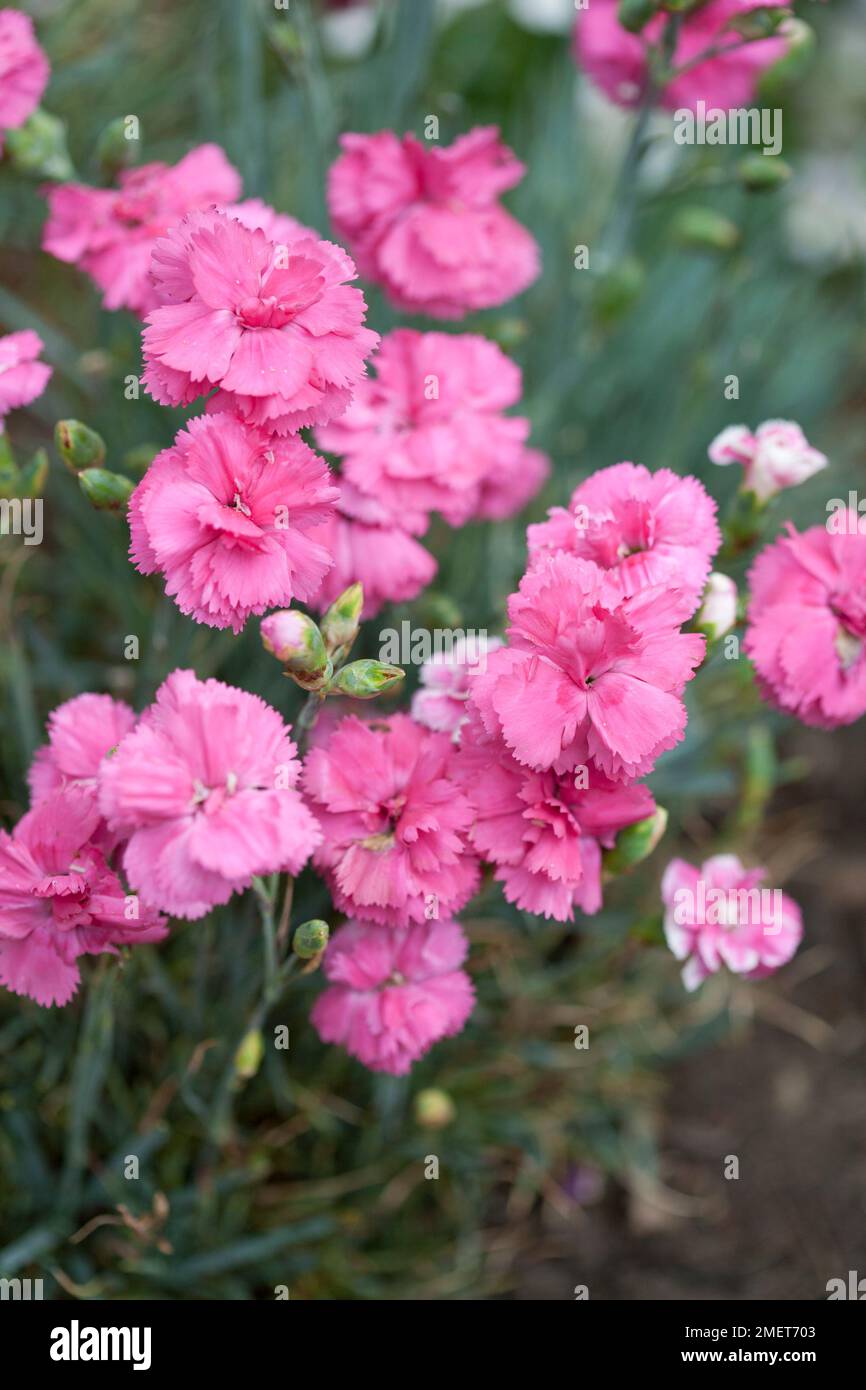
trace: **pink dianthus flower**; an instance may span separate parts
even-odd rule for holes
[[[740,464],[744,468],[743,488],[754,493],[760,501],[765,502],[785,488],[798,485],[828,466],[828,458],[809,444],[798,423],[781,420],[769,420],[760,425],[754,433],[742,425],[728,427],[715,438],[709,449],[709,460],[718,465]]]
[[[48,742],[36,751],[28,775],[33,807],[38,805],[58,790],[76,789],[97,805],[99,772],[102,761],[136,724],[137,716],[129,705],[106,694],[85,693],[60,704],[48,717]],[[109,835],[101,821],[91,837],[107,854],[117,839]]]
[[[11,8],[5,8],[0,11],[0,153],[2,153],[4,131],[21,127],[38,106],[49,79],[50,69],[48,59],[35,37],[32,20],[22,12]]]
[[[42,340],[31,330],[24,330],[0,337],[0,434],[4,429],[3,418],[12,410],[28,405],[42,394],[52,374],[52,368],[37,360],[43,348]]]
[[[472,676],[475,672],[485,669],[488,655],[503,646],[500,638],[488,638],[484,633],[463,635],[455,640],[448,651],[437,652],[422,665],[420,672],[420,687],[412,696],[411,713],[416,721],[435,731],[456,734],[465,723]]]

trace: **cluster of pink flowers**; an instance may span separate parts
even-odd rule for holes
[[[0,435],[4,430],[4,417],[13,410],[30,404],[42,394],[52,374],[52,368],[37,360],[44,347],[38,335],[30,329],[0,337]]]
[[[49,79],[50,71],[48,59],[36,40],[31,19],[20,11],[5,7],[0,12],[0,153],[2,153],[4,131],[19,129],[37,108]]]

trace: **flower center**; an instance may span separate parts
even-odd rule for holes
[[[294,310],[281,303],[276,296],[250,296],[241,302],[237,310],[237,317],[245,328],[257,328],[266,327],[281,328],[294,317]]]

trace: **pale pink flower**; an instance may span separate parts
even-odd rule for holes
[[[157,240],[192,210],[234,202],[241,192],[241,178],[218,146],[207,143],[192,150],[174,166],[156,162],[120,172],[117,189],[99,189],[76,183],[50,185],[45,194],[50,212],[43,233],[43,249],[64,262],[74,264],[91,277],[103,292],[103,306],[111,311],[125,307],[142,317],[160,302],[150,276],[151,257]]]
[[[667,83],[660,96],[661,104],[669,109],[695,109],[701,100],[709,107],[728,109],[748,105],[754,97],[761,74],[787,53],[786,39],[775,37],[743,44],[741,36],[727,27],[731,20],[758,8],[786,5],[787,0],[710,0],[678,18],[680,28],[671,64],[676,68],[684,67],[710,48],[725,50],[699,63]],[[574,38],[574,55],[578,64],[613,102],[626,107],[638,106],[646,94],[649,75],[648,46],[658,45],[670,16],[658,14],[636,35],[621,27],[617,16],[619,0],[592,0],[578,18]]]
[[[526,418],[502,414],[521,397],[521,371],[494,343],[476,334],[459,335],[399,329],[384,337],[375,359],[376,376],[361,383],[344,415],[316,431],[319,446],[341,457],[344,476],[358,489],[392,511],[396,519],[412,517],[421,528],[431,511],[439,511],[451,525],[460,526],[479,513],[484,482],[503,474],[510,479],[522,472],[530,423]]]
[[[717,641],[732,629],[737,619],[738,593],[736,584],[730,577],[718,572],[714,572],[709,575],[699,610],[695,618],[695,625],[713,641]]]
[[[28,775],[33,806],[37,805],[58,790],[76,789],[97,804],[98,776],[101,762],[135,725],[137,716],[129,705],[106,694],[86,693],[62,703],[51,712],[47,722],[49,741],[36,751]],[[93,836],[106,852],[112,847],[112,839],[101,824]]]
[[[500,140],[498,128],[476,127],[447,147],[384,131],[374,134],[345,134],[340,138],[343,152],[328,172],[328,201],[333,225],[355,254],[361,274],[382,285],[396,306],[441,318],[461,318],[468,312],[501,304],[532,284],[539,272],[539,250],[532,236],[499,204],[500,195],[520,181],[526,169]]]
[[[249,198],[225,207],[221,209],[248,228],[262,230],[272,242],[286,245],[301,238],[318,237],[317,233],[288,214],[279,212],[259,198]]]
[[[551,461],[542,451],[532,448],[526,448],[504,461],[504,466],[498,471],[491,472],[482,480],[476,514],[477,520],[501,521],[516,515],[533,500],[551,475]]]
[[[827,457],[809,444],[800,426],[792,421],[770,420],[760,425],[754,433],[742,425],[728,427],[717,436],[709,447],[709,459],[717,465],[739,464],[744,468],[743,489],[752,492],[764,503],[784,488],[798,485],[829,465]]]
[[[430,660],[423,663],[420,672],[420,687],[412,696],[411,713],[416,721],[438,732],[456,734],[466,720],[472,673],[485,669],[488,655],[502,646],[501,639],[488,637],[483,633],[462,634],[455,639],[448,650],[435,653]]]
[[[471,806],[451,777],[453,750],[449,737],[430,732],[402,713],[368,726],[352,716],[343,721],[324,746],[314,748],[306,759],[303,785],[322,827],[324,839],[313,860],[324,872],[338,910],[397,928],[433,917],[445,917],[460,909],[474,892],[478,879],[477,862],[466,841],[472,818]]]
[[[594,472],[574,491],[568,508],[551,508],[546,522],[529,526],[527,537],[531,561],[562,551],[590,560],[607,571],[625,598],[649,586],[662,585],[680,592],[681,622],[694,614],[721,538],[716,519],[716,503],[696,478],[680,476],[665,468],[652,472],[640,465],[625,462]]]
[[[11,8],[5,8],[0,11],[0,154],[3,149],[3,131],[20,128],[38,106],[50,76],[50,66],[46,56],[35,37],[32,20],[22,12]]]
[[[0,337],[0,434],[4,429],[3,419],[11,410],[28,405],[42,394],[52,374],[52,369],[37,359],[43,348],[43,343],[37,334],[31,330],[25,330]]]
[[[208,401],[208,411],[232,411],[251,423],[283,434],[332,419],[346,408],[365,371],[364,361],[378,342],[377,335],[362,326],[367,308],[361,291],[345,283],[356,276],[354,264],[340,247],[309,234],[288,242],[272,240],[264,230],[248,228],[227,213],[193,213],[156,243],[150,269],[160,304],[148,315],[142,343],[147,366],[142,379],[150,394],[164,405],[186,404],[218,387],[218,393]]]
[[[279,713],[256,696],[212,679],[199,682],[192,671],[176,670],[160,687],[154,703],[100,769],[100,808],[111,828],[128,838],[123,858],[125,872],[143,900],[174,916],[195,919],[250,886],[253,876],[281,872],[298,873],[321,837],[315,820],[296,788],[300,770],[295,747]]]
[[[238,633],[249,616],[298,599],[304,602],[316,593],[332,563],[331,553],[314,539],[313,533],[331,518],[337,494],[325,462],[298,438],[273,437],[228,415],[195,417],[177,434],[174,445],[157,455],[130,499],[131,558],[142,573],[164,572],[167,592],[183,612],[211,627],[230,627]]]
[[[473,675],[471,696],[490,735],[501,736],[519,762],[539,770],[566,770],[592,762],[609,777],[626,780],[649,772],[658,756],[682,739],[687,718],[681,692],[705,653],[704,636],[680,633],[680,594],[658,585],[623,599],[615,580],[593,563],[559,552],[540,561],[521,581],[519,592],[509,599],[509,647],[490,654],[485,672]]]
[[[500,741],[486,737],[475,713],[462,728],[454,775],[473,805],[476,816],[470,840],[482,859],[496,865],[495,879],[502,883],[506,899],[524,911],[560,921],[573,921],[575,908],[592,915],[602,907],[602,848],[611,848],[623,828],[654,814],[654,800],[646,786],[618,784],[590,765],[577,773],[536,772],[517,762]]]
[[[750,596],[744,648],[756,668],[762,693],[775,705],[810,725],[826,728],[852,723],[866,711],[866,535],[860,532],[857,512],[842,513],[835,525],[846,528],[832,532],[820,525],[798,534],[789,522],[788,533],[763,550],[749,572]]]
[[[734,854],[716,855],[696,867],[678,858],[669,862],[660,888],[665,909],[664,925],[667,942],[676,959],[684,962],[682,977],[687,989],[692,990],[722,967],[753,980],[769,975],[793,957],[802,939],[802,921],[799,906],[780,890],[761,887],[767,872],[761,868],[747,870]]]
[[[403,1076],[436,1042],[461,1032],[474,1006],[474,988],[462,967],[469,946],[459,924],[450,920],[425,922],[397,932],[368,922],[351,921],[337,933],[327,948],[322,968],[331,983],[312,1008],[310,1019],[324,1042],[339,1044],[371,1070]]]
[[[29,996],[42,1006],[68,1004],[80,981],[78,958],[83,954],[113,953],[122,945],[158,941],[167,934],[164,919],[128,894],[91,839],[99,824],[98,807],[86,790],[73,787],[52,792],[18,822],[11,834],[0,832],[0,983],[16,994]]]

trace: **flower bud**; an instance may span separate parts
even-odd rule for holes
[[[160,450],[159,446],[152,443],[144,443],[129,450],[122,456],[122,466],[129,472],[139,476],[144,474],[156,455]]]
[[[134,163],[141,145],[139,139],[131,139],[127,137],[128,121],[127,116],[119,116],[104,127],[97,142],[96,155],[99,164],[104,173],[111,178]]]
[[[12,165],[20,173],[67,182],[75,177],[75,171],[67,151],[65,126],[63,121],[38,107],[20,128],[4,131],[6,147]]]
[[[20,471],[16,462],[6,432],[1,432],[0,437],[0,498],[10,499],[16,495],[20,484]]]
[[[374,659],[360,659],[342,668],[333,679],[328,694],[340,694],[359,699],[371,699],[394,688],[405,677],[405,672],[399,668]]]
[[[414,1104],[415,1118],[418,1124],[425,1128],[436,1129],[443,1128],[452,1122],[456,1115],[456,1108],[452,1099],[446,1092],[436,1088],[426,1088],[417,1093]]]
[[[260,1029],[253,1029],[245,1035],[237,1049],[234,1060],[234,1068],[236,1077],[241,1080],[248,1080],[255,1076],[258,1071],[264,1056],[264,1039]]]
[[[18,495],[23,498],[37,498],[42,496],[47,479],[49,467],[49,460],[47,452],[43,449],[37,449],[29,463],[21,468],[18,490]]]
[[[790,165],[777,156],[754,155],[745,158],[738,163],[737,170],[740,181],[750,191],[756,192],[773,190],[788,181],[792,172]]]
[[[631,33],[637,33],[653,18],[660,8],[660,0],[620,0],[617,16],[620,26]]]
[[[320,919],[312,919],[298,926],[294,934],[292,946],[295,955],[305,960],[313,959],[325,949],[328,943],[330,931],[328,923]]]
[[[101,468],[106,456],[106,447],[102,438],[98,433],[79,421],[72,419],[59,421],[55,428],[55,442],[64,464],[74,473],[86,468]]]
[[[683,245],[691,248],[725,252],[734,249],[740,240],[740,229],[729,219],[709,208],[701,206],[689,206],[681,209],[673,221],[672,227],[675,239]]]
[[[712,572],[709,577],[704,591],[702,603],[695,620],[696,629],[705,633],[709,641],[717,641],[727,633],[735,624],[737,616],[737,586],[731,578],[719,572]]]
[[[332,666],[319,628],[313,619],[299,610],[286,609],[270,614],[261,622],[260,629],[263,644],[283,665],[285,673],[304,689],[309,691],[320,690],[332,676]]]
[[[731,30],[748,40],[756,40],[771,37],[790,16],[790,11],[765,5],[757,7],[735,17],[725,26],[726,30]]]
[[[632,868],[645,859],[653,852],[666,830],[668,819],[668,812],[663,808],[658,806],[652,815],[625,828],[617,835],[614,847],[604,852],[602,859],[603,869],[608,876],[622,873]]]
[[[98,510],[120,511],[125,509],[135,484],[128,478],[101,468],[86,468],[78,474],[79,483],[83,492],[92,505]]]
[[[321,622],[321,631],[327,651],[332,654],[342,649],[344,653],[348,652],[358,633],[364,600],[363,588],[360,583],[354,583],[340,595],[326,611]]]

